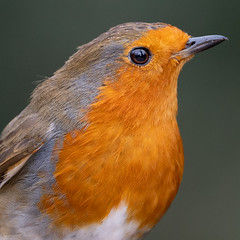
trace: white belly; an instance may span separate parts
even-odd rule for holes
[[[103,220],[101,224],[93,224],[87,227],[85,227],[77,231],[70,233],[65,236],[64,240],[76,239],[77,240],[131,240],[135,240],[140,239],[139,236],[143,234],[147,230],[139,229],[139,223],[132,221],[131,222],[127,221],[127,207],[122,203],[118,208],[112,209],[108,216]]]

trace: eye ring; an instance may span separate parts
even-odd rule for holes
[[[131,62],[136,65],[140,66],[144,66],[148,64],[151,59],[152,55],[152,54],[149,49],[148,49],[144,47],[135,47],[130,51],[128,56]]]

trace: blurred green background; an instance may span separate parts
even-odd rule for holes
[[[221,34],[229,37],[229,41],[198,55],[184,67],[179,79],[179,111],[178,120],[185,150],[185,170],[182,184],[175,200],[167,213],[146,239],[185,240],[235,240],[240,239],[240,101],[240,81],[239,76],[240,62],[239,58],[240,50],[240,0],[221,1],[217,0],[203,0],[199,1],[179,0],[123,0],[119,1],[109,0],[94,1],[86,0],[59,0],[43,1],[24,0],[20,1],[6,0],[0,0],[0,96],[1,111],[0,130],[28,104],[30,94],[38,81],[51,75],[56,70],[76,51],[76,47],[91,40],[114,25],[129,21],[164,22],[175,25],[194,36],[210,34]]]

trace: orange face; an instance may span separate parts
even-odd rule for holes
[[[173,55],[183,50],[190,36],[186,33],[175,27],[168,25],[168,26],[154,30],[150,30],[144,33],[143,36],[126,47],[124,52],[126,55],[134,48],[139,47],[143,47],[147,49],[151,52],[151,58],[147,64],[143,66],[139,65],[146,74],[148,72],[160,74],[166,67],[169,63],[176,67],[176,58],[173,57]],[[128,63],[129,61],[125,56],[125,62]],[[136,68],[136,63],[132,65]]]
[[[176,57],[173,55],[184,49],[185,46],[190,36],[178,28],[168,25],[166,27],[149,30],[143,33],[141,37],[131,43],[124,43],[124,53],[122,57],[124,64],[119,64],[121,67],[117,70],[121,78],[122,77],[126,79],[121,85],[127,88],[134,85],[134,89],[131,89],[131,92],[140,91],[148,86],[152,87],[156,87],[160,90],[166,85],[168,80],[172,80],[172,76],[175,72],[178,75],[183,65],[189,58]],[[141,50],[143,55],[140,62],[134,61],[134,50],[138,55]],[[115,85],[120,84],[121,81],[117,80]],[[175,81],[177,80],[177,76],[175,76]]]
[[[98,98],[103,101],[97,101],[92,105],[97,106],[103,102],[102,107],[106,106],[106,111],[113,111],[110,109],[118,109],[115,115],[121,115],[130,125],[137,121],[144,121],[151,120],[157,123],[163,118],[175,118],[177,113],[177,79],[180,71],[183,65],[189,58],[178,59],[172,56],[184,48],[190,36],[175,27],[169,26],[155,30],[150,30],[146,32],[137,40],[126,46],[122,58],[125,64],[119,64],[120,67],[116,70],[115,79],[110,78],[105,80],[105,86],[101,88]],[[136,62],[134,58],[131,54],[136,49],[139,51],[147,51],[144,56],[139,58],[143,63]],[[106,100],[109,102],[105,104]],[[129,118],[133,119],[128,121]],[[146,54],[146,59],[144,58]]]

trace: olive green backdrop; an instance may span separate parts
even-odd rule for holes
[[[86,0],[50,0],[46,1],[28,0],[15,1],[11,0],[0,0],[0,105],[1,109],[0,130],[28,104],[30,94],[38,81],[49,76],[67,60],[69,56],[75,52],[76,47],[91,40],[114,25],[129,21],[166,22],[177,26],[194,36],[209,34],[224,34],[231,40],[198,55],[184,67],[179,79],[179,111],[178,120],[185,150],[185,170],[182,184],[175,200],[167,213],[146,239],[183,240],[236,240],[240,239],[240,142],[240,80],[239,76],[240,64],[240,19],[239,15],[240,1],[202,0],[197,1],[189,0],[117,0],[98,0],[94,1]]]

